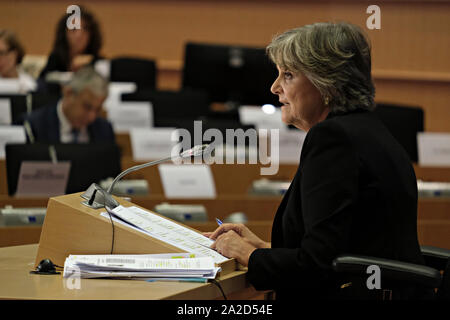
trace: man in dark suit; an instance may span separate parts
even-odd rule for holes
[[[103,103],[107,96],[108,82],[91,67],[85,67],[74,73],[72,78],[68,84],[64,86],[62,99],[55,105],[39,109],[31,113],[25,120],[24,124],[27,135],[28,142],[62,143],[115,142],[115,136],[111,124],[106,120],[100,116]]]
[[[357,254],[423,264],[417,236],[417,182],[413,168],[405,151],[372,112],[375,107],[371,68],[370,46],[359,28],[345,23],[319,23],[287,31],[274,39],[267,49],[269,56],[277,65],[279,75],[270,90],[280,98],[283,121],[307,132],[302,149],[299,168],[275,215],[272,231],[272,243],[264,242],[243,225],[224,224],[208,235],[217,241],[211,246],[227,257],[233,257],[248,268],[248,279],[257,290],[275,290],[277,298],[298,300],[317,298],[379,298],[381,289],[372,291],[366,285],[366,279],[351,278],[333,273],[332,260],[342,254]],[[423,289],[414,286],[394,286],[393,299],[420,298],[424,293]]]

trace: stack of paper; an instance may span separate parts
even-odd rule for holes
[[[210,248],[214,241],[195,231],[153,213],[137,207],[127,207],[119,206],[107,213],[105,212],[100,215],[109,218],[110,213],[113,221],[142,232],[164,242],[174,246],[180,249],[180,251],[184,251],[195,254],[198,256],[211,257],[214,263],[218,264],[227,260],[227,258]]]
[[[126,255],[71,255],[65,260],[63,277],[68,278],[78,277],[81,278],[128,278],[151,279],[155,280],[168,279],[178,280],[181,279],[198,279],[203,280],[215,278],[220,269],[216,267],[211,257],[195,257],[194,255],[186,253],[179,253],[175,254]]]

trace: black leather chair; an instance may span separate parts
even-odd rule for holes
[[[22,125],[26,115],[39,108],[48,106],[54,104],[56,104],[60,97],[56,95],[48,94],[50,93],[32,92],[34,93],[22,94],[0,94],[0,99],[6,99],[10,101],[11,108],[11,124],[16,125]]]
[[[358,279],[365,281],[371,275],[367,273],[367,268],[372,265],[376,265],[380,268],[381,282],[381,288],[376,296],[385,300],[396,299],[395,288],[411,285],[417,285],[425,289],[430,289],[430,292],[435,292],[431,296],[423,297],[427,299],[450,300],[450,250],[429,246],[421,246],[421,251],[425,261],[426,265],[419,265],[392,260],[358,255],[343,255],[339,256],[332,262],[333,271]]]
[[[137,84],[138,90],[143,88],[148,89],[155,89],[156,85],[156,76],[157,72],[155,60],[133,57],[118,57],[111,60],[110,75],[110,81],[115,82],[132,82]]]
[[[424,112],[421,107],[400,105],[388,103],[377,103],[377,107],[375,108],[374,112],[380,119],[399,143],[404,147],[412,162],[418,162],[417,137],[417,132],[424,132]]]

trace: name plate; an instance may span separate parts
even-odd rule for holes
[[[149,128],[153,126],[153,113],[152,104],[149,102],[122,102],[121,104],[115,107],[108,109],[108,119],[112,124],[115,132],[129,132],[133,128]]]
[[[197,165],[193,164],[173,165],[169,164],[163,164],[158,166],[160,176],[164,192],[166,197],[171,199],[176,198],[215,198],[216,196],[215,186],[212,173],[210,168],[208,165],[200,164]]]
[[[0,93],[20,93],[20,81],[17,79],[1,79],[0,77]]]
[[[0,99],[0,125],[7,125],[11,124],[12,121],[11,116],[11,104],[10,99]]]
[[[22,161],[20,169],[16,196],[53,196],[65,194],[67,184],[70,170],[70,161],[63,161],[56,163],[45,161]]]
[[[279,164],[298,164],[300,160],[300,156],[302,148],[303,143],[306,136],[306,132],[298,130],[291,130],[281,131],[280,129],[279,136]]]
[[[23,126],[0,126],[0,159],[4,159],[5,157],[5,145],[8,143],[24,143],[26,142],[26,138],[25,133]]]
[[[179,136],[178,131],[173,128],[151,128],[147,129],[141,128],[135,128],[130,130],[130,138],[134,161],[145,161],[165,158],[171,156],[172,150],[178,142]]]
[[[287,126],[282,122],[281,113],[281,108],[276,108],[272,109],[273,113],[270,114],[263,111],[262,107],[254,106],[242,106],[238,108],[239,113],[239,117],[242,124],[254,125],[256,129],[278,129],[287,130]]]
[[[118,106],[122,103],[121,99],[121,95],[125,93],[132,93],[136,91],[137,87],[138,86],[134,83],[130,82],[110,82],[109,86],[108,87],[108,96],[106,100],[103,105],[108,112],[110,108],[113,108]]]
[[[418,157],[419,165],[424,166],[450,166],[450,133],[418,133]]]

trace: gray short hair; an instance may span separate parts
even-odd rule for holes
[[[323,99],[328,101],[332,112],[345,112],[357,109],[373,110],[375,106],[374,100],[375,92],[371,74],[371,48],[369,40],[359,27],[348,23],[318,23],[289,30],[275,37],[267,47],[266,51],[270,59],[281,68],[291,71],[303,73],[321,93]]]
[[[108,96],[108,81],[102,76],[91,66],[86,66],[73,73],[71,80],[66,85],[71,88],[73,92],[77,94],[87,88],[93,93],[98,96]]]

